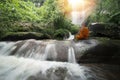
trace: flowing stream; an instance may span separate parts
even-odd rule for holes
[[[50,40],[40,41],[32,39],[29,40],[20,41],[14,42],[0,42],[0,55],[8,56],[10,55],[18,57],[32,58],[33,59],[45,61],[48,60],[61,61],[62,59],[69,62],[74,62],[72,63],[76,62],[75,58],[76,54],[77,56],[79,55],[83,55],[80,53],[90,48],[95,46],[96,44],[97,46],[97,42],[94,40],[89,40],[85,42],[81,42],[75,43],[73,41],[69,40],[62,41]]]
[[[85,44],[84,42],[76,43],[72,42],[74,41],[67,41],[69,40],[64,41],[48,40],[42,41],[30,39],[30,40],[19,41],[15,42],[0,42],[0,80],[109,80],[102,74],[101,70],[99,70],[96,72],[101,74],[100,75],[95,73],[90,67],[83,66],[78,64],[77,63],[76,57],[78,57],[78,52],[80,53],[81,52],[96,45],[98,43],[94,40],[90,40],[86,42],[89,44]],[[59,62],[61,61],[67,61],[65,62]],[[85,47],[85,48],[82,47],[86,46]]]
[[[101,79],[93,74],[94,73],[89,74],[88,71],[89,73],[89,68],[81,66],[77,65],[79,64],[74,64],[58,62],[54,62],[42,61],[30,59],[24,58],[19,58],[12,56],[0,56],[0,80],[90,80],[88,79],[93,78],[95,80],[101,80]],[[102,80],[104,80],[103,78]]]

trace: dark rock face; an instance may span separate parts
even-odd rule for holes
[[[103,40],[98,42],[100,43],[95,46],[89,49],[84,52],[84,56],[83,54],[79,59],[79,62],[94,62],[109,63],[120,63],[120,41],[110,40]]]
[[[102,76],[102,77],[106,77],[107,78],[107,80],[117,80],[120,79],[120,65],[118,65],[118,64],[116,65],[116,64],[114,65],[114,64],[83,64],[84,66],[90,67],[92,71],[95,72],[97,76]],[[100,80],[105,80],[102,78]],[[87,73],[92,74],[90,72]],[[94,80],[94,79],[90,79],[90,80]],[[89,80],[89,79],[88,80]],[[98,79],[99,80],[99,79]]]
[[[120,26],[116,25],[117,24],[107,23],[94,23],[90,25],[89,28],[91,32],[91,36],[96,37],[108,37],[114,39],[120,39]]]
[[[94,23],[92,24],[91,24],[89,29],[91,30],[89,31],[97,32],[101,33],[101,32],[105,31],[105,24],[98,23]]]

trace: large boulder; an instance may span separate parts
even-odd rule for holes
[[[78,61],[81,62],[94,62],[109,63],[120,63],[120,40],[115,40],[101,39],[102,40],[97,40],[97,45],[93,46],[88,49],[87,48],[84,52],[83,50],[83,55],[80,57],[79,57]]]
[[[110,23],[92,23],[89,27],[89,28],[91,32],[90,36],[95,37],[108,37],[114,39],[120,39],[120,26],[116,25],[118,24]]]

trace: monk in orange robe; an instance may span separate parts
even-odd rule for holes
[[[89,31],[88,26],[87,28],[84,24],[79,31],[78,34],[75,35],[75,39],[78,40],[80,40],[87,39],[89,35]]]

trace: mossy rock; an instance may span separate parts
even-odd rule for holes
[[[8,32],[5,34],[4,35],[1,39],[1,40],[8,41],[15,41],[19,40],[32,39],[38,39],[36,40],[44,39],[48,39],[50,37],[41,33],[33,32]]]

